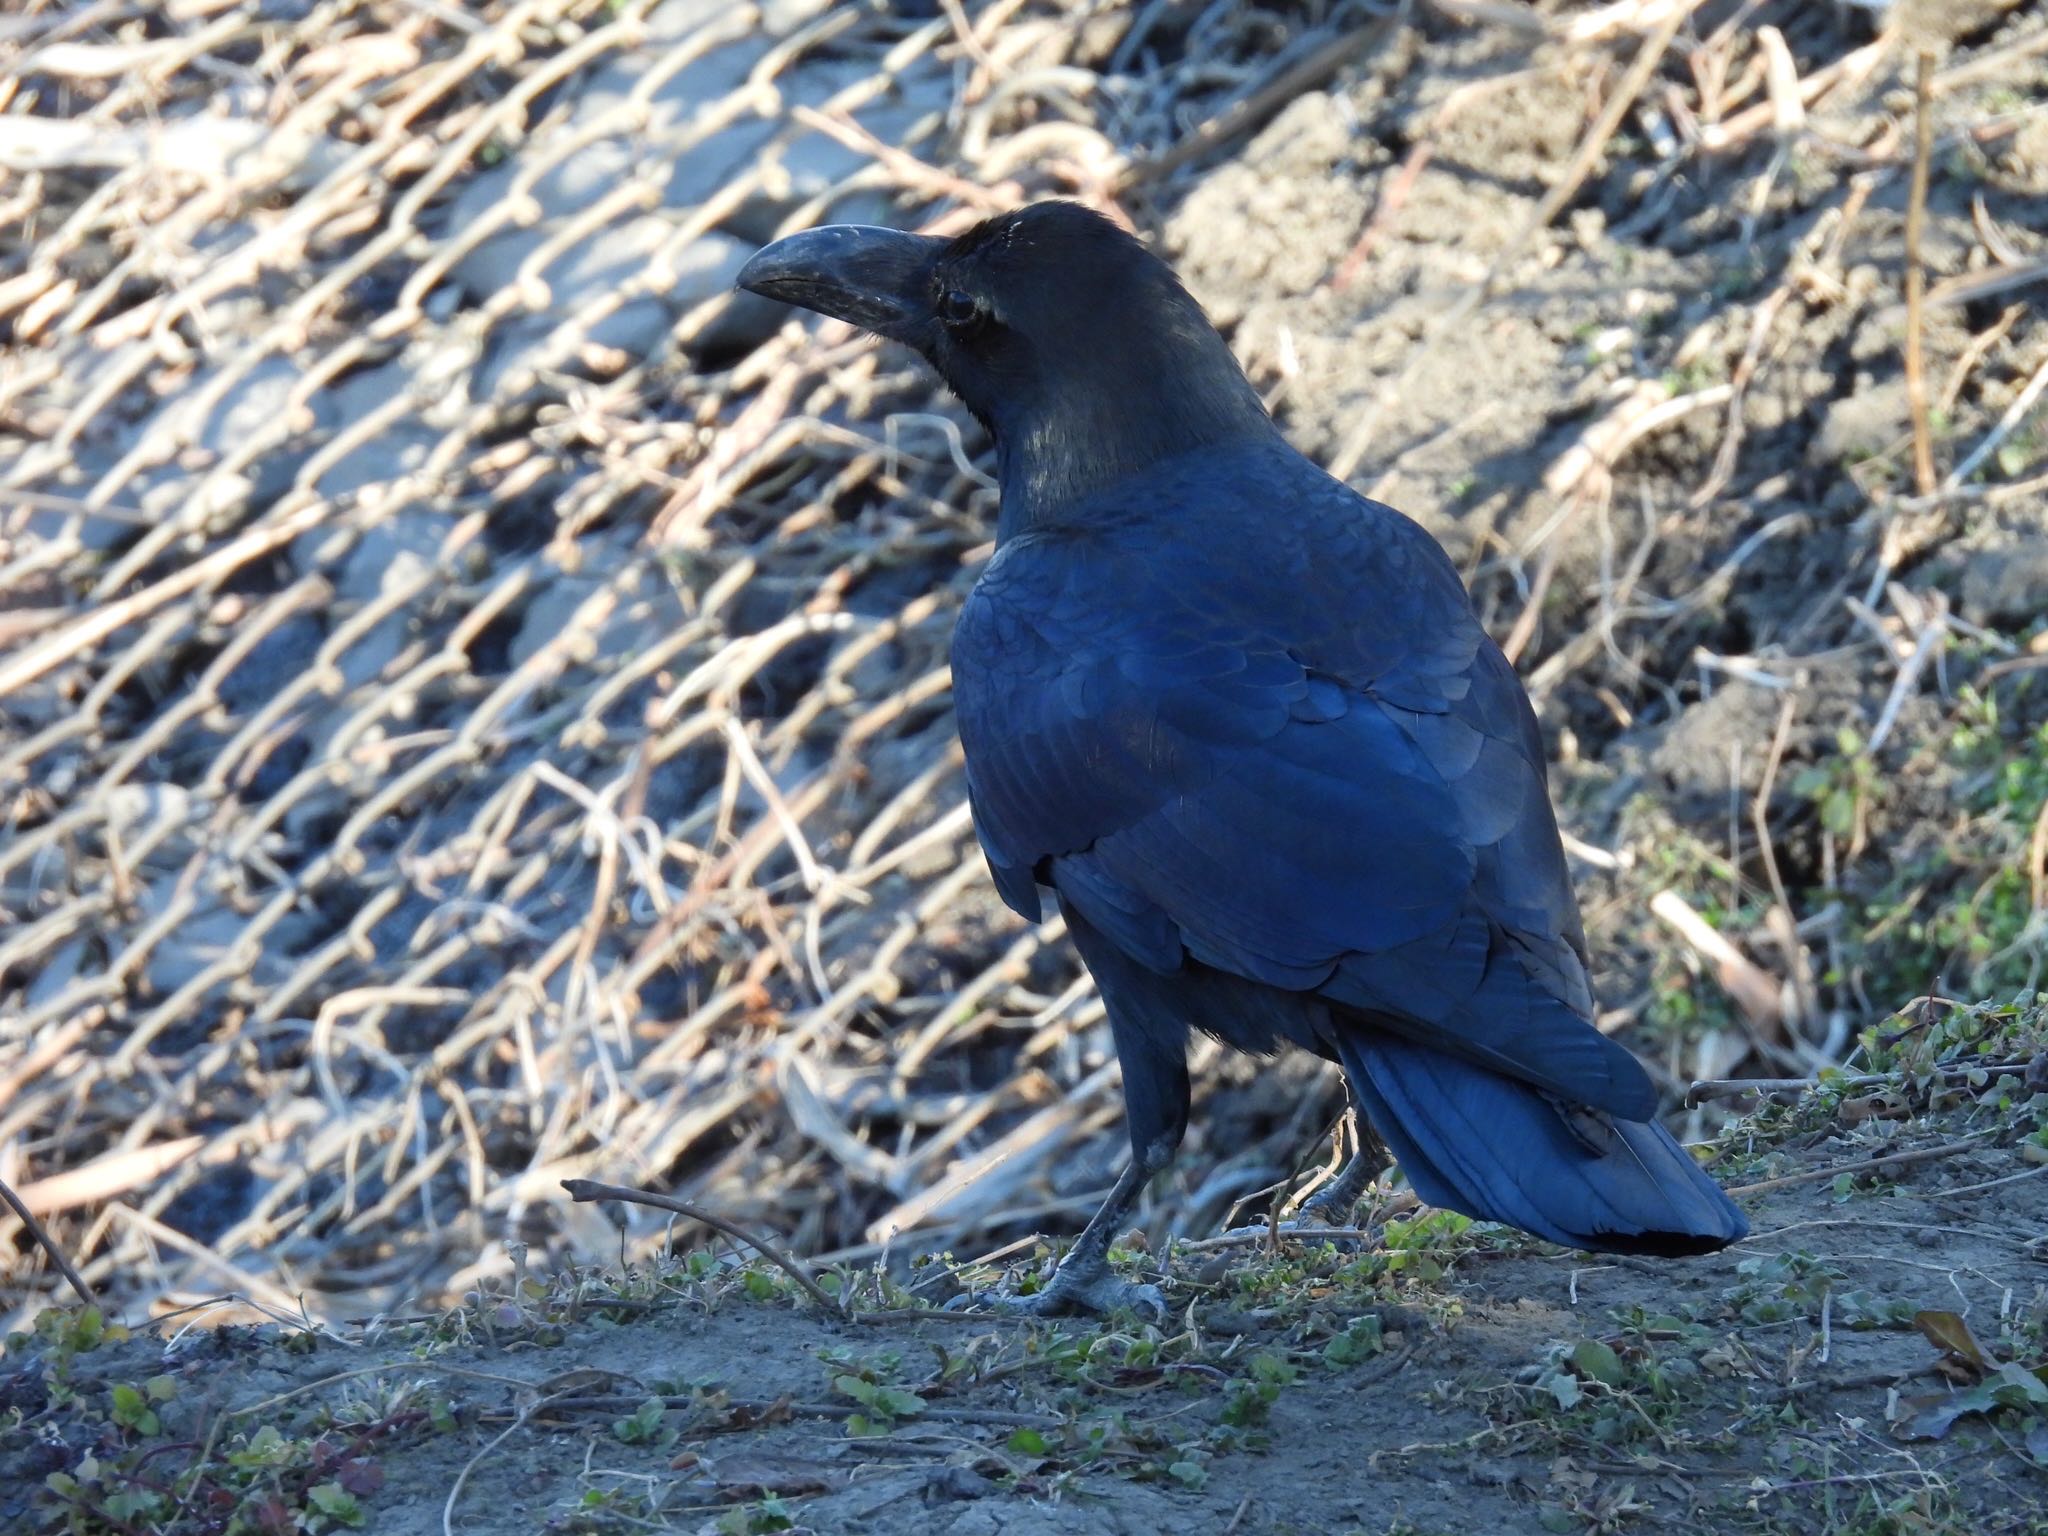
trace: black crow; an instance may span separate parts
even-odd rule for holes
[[[1049,888],[1105,1003],[1122,1071],[1133,1164],[1030,1307],[1045,1311],[1157,1299],[1109,1276],[1106,1250],[1146,1179],[1167,1166],[1188,1124],[1190,1030],[1262,1056],[1291,1043],[1340,1064],[1353,1099],[1425,1201],[1591,1251],[1684,1255],[1713,1251],[1744,1236],[1745,1218],[1654,1118],[1658,1096],[1639,1062],[1597,1029],[1581,923],[1550,804],[1540,729],[1512,666],[1478,623],[1452,561],[1419,525],[1330,477],[1286,443],[1221,337],[1165,264],[1103,216],[1052,201],[988,220],[952,240],[853,225],[811,229],[761,250],[738,275],[742,288],[852,322],[920,351],[994,437],[1001,490],[996,553],[963,608],[952,643],[953,687],[974,823],[1002,899],[1033,921]],[[1343,1220],[1375,1168],[1364,1147],[1318,1210]]]

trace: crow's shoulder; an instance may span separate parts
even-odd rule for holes
[[[1466,679],[1487,643],[1453,564],[1427,532],[1397,511],[1360,495],[1286,450],[1193,455],[1118,487],[1004,543],[967,602],[955,640],[954,665],[970,684],[977,668],[1004,667],[1012,676],[1068,671],[1078,658],[1100,650],[1161,655],[1217,650],[1284,655],[1315,675],[1413,710],[1432,712],[1467,692]]]

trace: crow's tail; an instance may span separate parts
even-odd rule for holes
[[[1419,1196],[1433,1205],[1509,1224],[1563,1245],[1594,1251],[1679,1256],[1716,1251],[1748,1234],[1746,1218],[1666,1130],[1654,1123],[1582,1118],[1576,1125],[1554,1101],[1523,1083],[1454,1057],[1376,1033],[1340,1028],[1338,1050],[1353,1090]]]

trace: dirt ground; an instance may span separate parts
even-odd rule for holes
[[[203,1313],[80,1348],[77,1319],[52,1312],[0,1362],[0,1522],[11,1528],[164,1529],[565,1532],[1148,1533],[1560,1531],[2022,1533],[2048,1518],[2048,1326],[2041,1246],[2048,1219],[2037,1095],[2048,1059],[1984,1070],[2044,1021],[1976,1017],[1944,1077],[1919,1051],[1880,1084],[1848,1081],[1752,1112],[1719,1145],[1714,1165],[1741,1190],[1755,1233],[1726,1254],[1682,1262],[1588,1259],[1439,1218],[1393,1222],[1367,1250],[1255,1243],[1125,1258],[1167,1280],[1171,1318],[1064,1324],[905,1310],[941,1298],[954,1276],[935,1266],[910,1297],[874,1271],[825,1277],[851,1305],[837,1316],[807,1300],[769,1263],[714,1264],[711,1252],[623,1276],[592,1271],[509,1286],[444,1316],[362,1325],[210,1328]]]
[[[30,6],[0,21],[0,1169],[134,1338],[100,1343],[19,1223],[0,1219],[0,1312],[45,1333],[1,1359],[0,1529],[331,1529],[463,1528],[1015,1531],[1093,1519],[1104,1529],[2000,1531],[2038,1528],[2039,1183],[1939,1192],[2030,1172],[2035,1082],[1958,1105],[1853,1093],[1759,1120],[1693,1080],[1928,1071],[1886,1041],[1963,997],[2030,1058],[2048,925],[2048,23],[2027,4],[1482,4],[528,0],[448,8],[233,0],[135,11]],[[1054,194],[1113,209],[1176,261],[1300,446],[1442,538],[1538,701],[1609,1028],[1653,1066],[1678,1129],[1737,1183],[1846,1166],[1875,1148],[1979,1145],[1838,1191],[1831,1178],[1754,1196],[1759,1236],[1724,1258],[1651,1271],[1499,1249],[1501,1238],[1424,1229],[1368,1262],[1186,1250],[1263,1209],[1315,1153],[1341,1096],[1314,1063],[1198,1057],[1195,1131],[1136,1219],[1186,1310],[1167,1330],[823,1319],[771,1274],[703,1258],[701,1227],[570,1203],[565,1177],[667,1189],[861,1281],[860,1312],[903,1305],[918,1254],[1015,1254],[1081,1223],[1126,1157],[1106,1028],[1056,922],[1027,932],[995,901],[967,824],[944,665],[952,615],[990,547],[986,441],[904,356],[730,292],[739,262],[780,230],[847,218],[938,228]],[[1931,1440],[1901,1439],[1900,1401],[1954,1389],[1993,1406]],[[1965,1315],[1983,1355],[1938,1348],[1910,1312]]]

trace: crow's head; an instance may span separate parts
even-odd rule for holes
[[[950,241],[868,226],[828,226],[784,238],[755,255],[738,274],[741,288],[842,319],[918,349],[996,438],[1009,523],[1013,497],[1043,511],[1180,452],[1273,430],[1269,419],[1224,342],[1168,267],[1116,224],[1076,204],[1050,201],[987,220]]]

